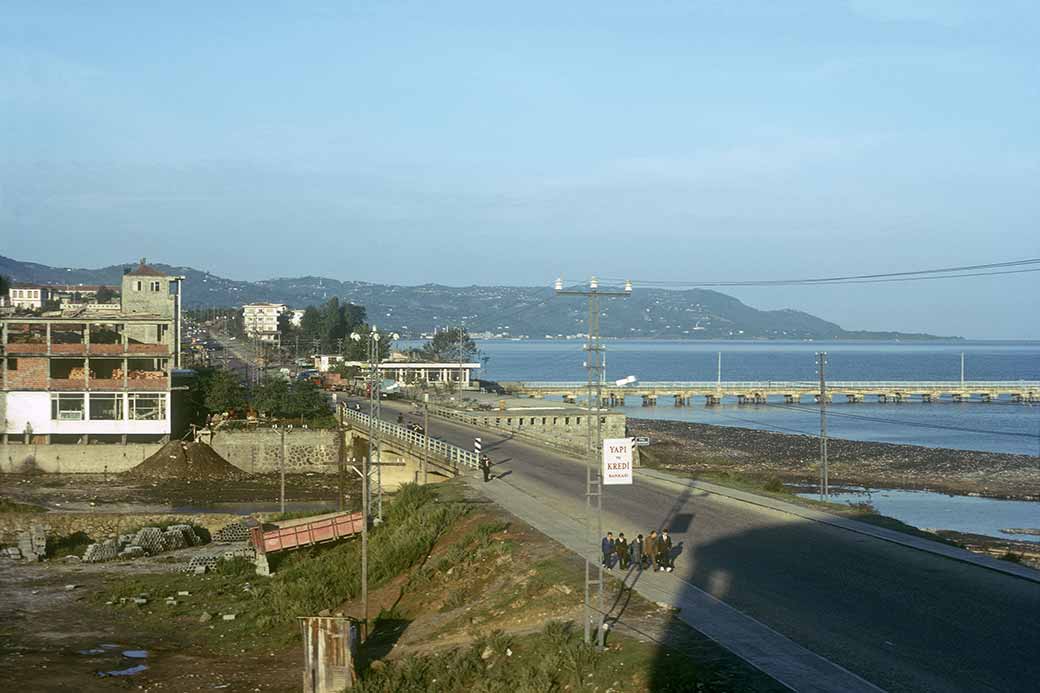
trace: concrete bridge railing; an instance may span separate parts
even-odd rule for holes
[[[430,437],[427,442],[428,437],[424,434],[413,431],[404,426],[380,419],[373,420],[372,416],[349,408],[345,410],[347,418],[358,424],[362,432],[367,431],[370,425],[376,426],[382,435],[386,436],[409,447],[414,451],[425,450],[428,442],[430,455],[439,458],[457,471],[461,465],[475,469],[479,467],[479,459],[476,453],[458,447]]]

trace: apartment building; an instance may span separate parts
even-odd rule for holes
[[[177,350],[179,277],[168,276],[142,262],[136,268],[128,270],[122,279],[119,310],[92,311],[89,307],[53,316],[11,316],[0,319],[0,431],[3,444],[159,442],[168,439],[171,428],[170,404],[171,376]]]
[[[243,306],[243,325],[246,335],[251,338],[255,337],[264,342],[278,342],[278,317],[289,309],[285,304],[271,303],[252,303]]]
[[[30,284],[14,283],[8,290],[9,305],[19,308],[34,310],[41,309],[45,303],[49,301],[51,297],[51,288],[46,286]]]

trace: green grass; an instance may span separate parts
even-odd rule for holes
[[[173,573],[130,576],[96,599],[117,602],[113,607],[138,624],[142,621],[156,630],[167,630],[222,651],[290,643],[298,637],[295,618],[336,608],[360,592],[360,541],[347,541],[288,553],[279,561],[271,578],[256,577],[251,563],[241,560],[223,561],[215,572],[202,576]],[[406,484],[387,504],[384,524],[371,530],[369,552],[369,586],[374,589],[423,561],[435,543],[469,508],[464,504],[440,501],[434,487]],[[131,597],[146,593],[151,601],[145,608],[118,604],[119,597]],[[236,613],[236,620],[225,622],[216,617],[206,625],[197,623],[201,613]],[[178,600],[177,606],[167,606],[163,599],[184,589],[192,595]]]
[[[735,690],[716,680],[708,681],[690,660],[656,646],[617,636],[610,637],[611,648],[606,652],[599,652],[584,643],[578,630],[570,623],[548,622],[540,634],[512,637],[497,631],[481,635],[470,645],[440,654],[414,656],[369,667],[353,690],[363,693],[419,693],[433,690],[517,693],[549,693],[567,690],[630,690],[637,689],[661,691]]]

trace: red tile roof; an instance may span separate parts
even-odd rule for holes
[[[145,276],[166,277],[166,274],[146,264],[145,260],[143,257],[138,266],[134,269],[126,273],[129,275],[136,276]]]

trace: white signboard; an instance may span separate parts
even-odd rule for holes
[[[633,481],[633,440],[629,438],[622,438],[618,439],[603,439],[603,465],[602,472],[604,485],[631,485]]]

